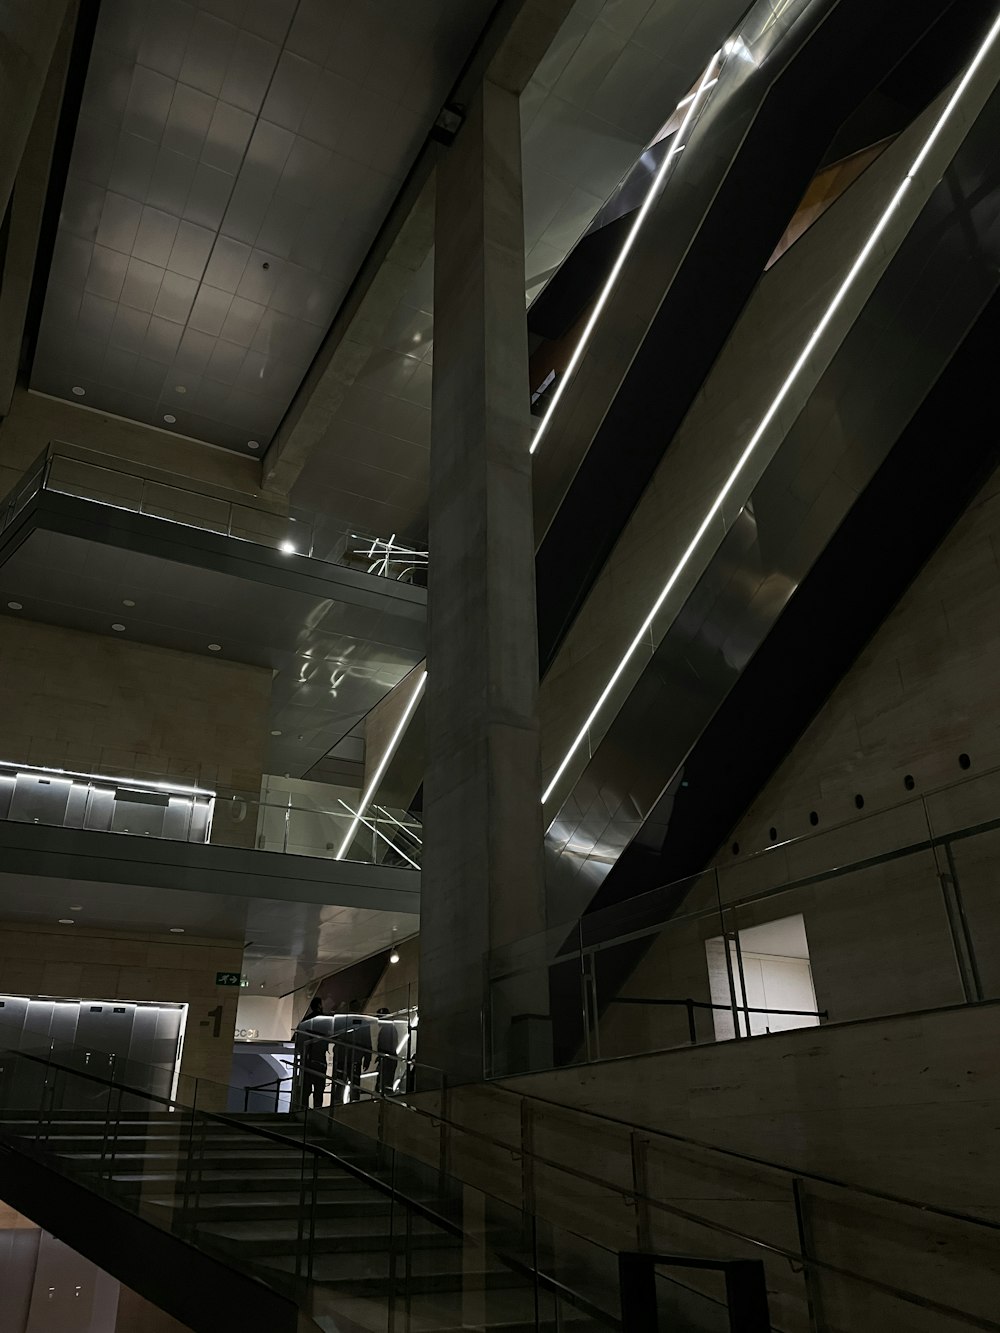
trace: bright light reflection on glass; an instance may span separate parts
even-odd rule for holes
[[[906,193],[1000,32],[999,15],[930,132],[923,145],[854,261],[740,456],[632,641],[598,697],[585,722],[564,756],[542,796],[542,804],[547,802],[635,653],[643,643],[658,613],[683,572],[816,347],[899,207]]]

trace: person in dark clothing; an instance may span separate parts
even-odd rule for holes
[[[394,1089],[397,1061],[397,1037],[395,1025],[389,1017],[390,1009],[383,1007],[377,1010],[378,1023],[377,1050],[372,1062],[377,1071],[377,1090],[382,1095],[391,1095]]]
[[[321,1034],[311,1031],[310,1020],[323,1015],[323,1001],[314,996],[305,1015],[296,1029],[294,1036],[301,1072],[302,1104],[308,1108],[310,1101],[316,1110],[324,1106],[324,1097],[327,1074],[327,1043]]]

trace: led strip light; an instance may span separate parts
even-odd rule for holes
[[[542,796],[543,805],[548,801],[609,696],[650,629],[657,614],[677,582],[787,396],[900,205],[905,195],[1000,32],[999,14],[914,160],[778,391],[641,626],[592,708],[583,726],[563,758]]]
[[[581,336],[532,441],[529,452],[534,453],[538,448],[561,398],[573,377],[586,350],[603,310],[609,299],[651,208],[663,186],[669,171],[684,145],[685,135],[704,95],[717,81],[712,74],[722,51],[714,53],[695,92],[678,104],[677,111],[686,105],[685,114],[673,142],[650,187]]]
[[[357,811],[352,811],[354,817],[335,859],[343,860],[388,765],[396,751],[409,720],[423,690],[428,675],[425,669],[421,675],[394,733],[385,751],[369,786],[363,794]]]

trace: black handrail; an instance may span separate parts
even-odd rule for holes
[[[642,1201],[666,1213],[788,1261],[842,1276],[911,1304],[934,1311],[991,1333],[998,1333],[999,1324],[812,1257],[747,1234],[729,1226],[608,1181],[451,1122],[410,1104],[396,1103],[405,1109],[454,1128],[539,1164],[617,1193],[627,1200]],[[290,1144],[337,1163],[338,1167],[390,1198],[398,1199],[424,1218],[460,1237],[465,1234],[460,1226],[415,1199],[408,1198],[379,1179],[318,1144],[249,1123],[221,1113],[202,1111],[191,1114],[286,1145]],[[996,1231],[1000,1229],[1000,1223],[926,1205],[863,1187],[856,1187],[808,1172],[794,1172],[786,1167],[773,1168],[798,1178],[810,1178],[886,1201]],[[617,1322],[564,1285],[509,1255],[498,1254],[506,1265],[521,1274],[536,1277],[541,1285],[588,1313],[613,1324]],[[24,1052],[10,1051],[6,1053],[46,1066],[183,1111],[191,1110],[160,1095],[131,1087],[102,1076],[83,1072]],[[700,1147],[768,1167],[774,1165],[742,1154],[684,1140]],[[486,1198],[497,1198],[474,1185]],[[393,1103],[375,1092],[371,1096]],[[652,1131],[669,1138],[683,1137]],[[598,1244],[588,1235],[583,1236],[589,1243]],[[594,1117],[619,1123],[611,1117]],[[547,1101],[533,1096],[530,1100]]]
[[[306,1153],[335,1162],[337,1167],[380,1194],[404,1206],[459,1239],[468,1237],[462,1226],[422,1202],[407,1195],[313,1140],[300,1139],[221,1113],[189,1108],[160,1095],[27,1053],[8,1049],[0,1054],[26,1060],[117,1090],[235,1129],[284,1145],[292,1145]],[[495,1249],[498,1258],[513,1271],[537,1281],[546,1290],[573,1305],[587,1315],[615,1328],[622,1328],[619,1321],[564,1284],[515,1257]],[[506,1207],[510,1205],[476,1186],[478,1193]],[[4,1126],[0,1121],[0,1136]]]
[[[506,1086],[502,1080],[493,1080],[488,1086],[499,1088],[508,1095],[556,1109],[564,1114],[603,1121],[631,1131],[639,1128],[641,1132],[767,1169],[795,1179],[805,1179],[884,1202],[992,1230],[1000,1231],[1000,1222],[864,1186],[809,1170],[802,1170],[676,1133],[646,1126],[637,1126],[627,1121],[599,1112],[569,1107],[552,1099]],[[530,1153],[525,1154],[522,1145],[499,1139],[408,1101],[404,1102],[397,1097],[386,1097],[374,1090],[368,1094],[371,1098],[385,1101],[431,1121],[436,1126],[442,1125],[519,1156],[526,1155],[541,1165],[562,1171],[592,1184],[598,1184],[629,1197],[636,1197],[635,1192],[613,1182],[600,1179],[573,1167]],[[444,1078],[443,1072],[412,1060],[413,1067],[428,1069]],[[338,1038],[325,1038],[329,1045],[335,1045]]]
[[[613,997],[606,1002],[610,1004],[629,1004],[633,1005],[686,1007],[690,1045],[699,1044],[694,1013],[695,1008],[724,1011],[729,1014],[749,1015],[755,1013],[774,1015],[813,1017],[826,1019],[830,1016],[827,1010],[806,1011],[770,1008],[760,1008],[739,1004],[734,1006],[696,1000],[691,997],[675,998]]]

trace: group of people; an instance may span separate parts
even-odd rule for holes
[[[375,1019],[356,1014],[325,1014],[322,1000],[314,996],[305,1015],[293,1033],[301,1080],[303,1106],[323,1107],[328,1076],[328,1050],[333,1049],[332,1081],[335,1098],[341,1089],[346,1089],[344,1100],[357,1101],[361,1094],[361,1079],[366,1070],[376,1072],[376,1090],[382,1095],[390,1095],[394,1090],[398,1060],[396,1027],[387,1008],[378,1009]]]

